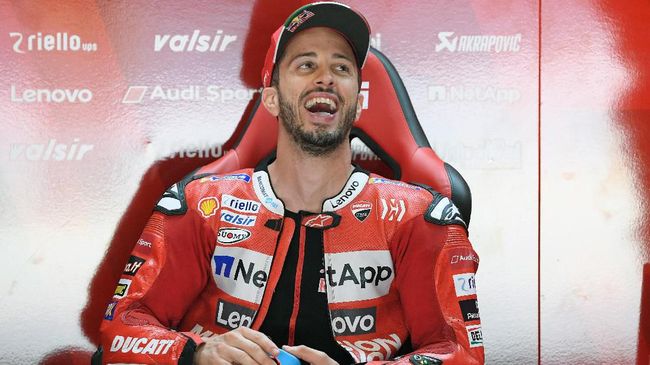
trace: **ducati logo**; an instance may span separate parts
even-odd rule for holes
[[[356,203],[351,206],[351,211],[356,219],[362,222],[369,216],[372,209],[372,204],[369,202],[365,201],[361,201],[361,202]]]

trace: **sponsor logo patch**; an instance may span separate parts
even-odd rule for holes
[[[140,246],[148,248],[151,248],[152,246],[151,242],[149,242],[141,238],[139,240],[138,238],[137,244]]]
[[[332,226],[334,222],[334,217],[330,215],[326,214],[319,214],[312,217],[306,218],[302,225],[313,228],[324,228]]]
[[[223,207],[236,210],[240,212],[249,213],[258,213],[261,205],[260,203],[255,201],[243,199],[233,196],[226,194],[222,196],[221,202]]]
[[[472,326],[467,326],[466,329],[467,331],[470,348],[483,346],[483,342],[481,326],[479,325],[474,325]]]
[[[145,260],[139,257],[135,256],[131,255],[133,256],[130,256],[129,260],[124,269],[123,274],[125,275],[134,276],[145,262]]]
[[[175,53],[186,52],[224,52],[230,43],[237,41],[237,35],[223,34],[223,30],[219,29],[214,34],[202,34],[200,30],[195,29],[192,34],[155,34],[154,39],[154,52],[160,52],[169,50]]]
[[[472,295],[476,295],[476,290],[475,273],[464,273],[462,274],[453,275],[454,284],[457,297]]]
[[[245,174],[241,173],[243,174],[234,174],[219,176],[213,176],[205,177],[198,180],[203,183],[205,182],[225,180],[229,181],[233,181],[237,180],[246,182],[246,183],[250,182],[251,177],[250,176],[250,175]]]
[[[241,327],[251,327],[252,322],[255,311],[252,309],[248,308],[221,300],[218,300],[215,323],[220,326],[232,330]]]
[[[479,263],[479,259],[475,254],[471,253],[467,255],[453,255],[450,262],[452,265],[461,263],[474,262],[478,264]]]
[[[113,302],[109,303],[105,312],[104,319],[107,320],[112,320],[114,315],[114,314],[118,301],[111,301]]]
[[[301,13],[294,17],[286,28],[288,31],[293,33],[297,28],[307,20],[315,15],[314,14],[314,13],[309,11],[305,9]]]
[[[198,209],[201,213],[204,218],[208,218],[216,214],[216,213],[219,208],[219,203],[217,198],[213,197],[206,197],[201,199],[198,203]]]
[[[473,321],[479,321],[480,317],[478,305],[478,300],[474,299],[459,301],[460,308],[463,315],[464,322]]]
[[[251,235],[250,231],[243,229],[236,228],[230,227],[220,228],[218,232],[217,241],[218,242],[225,245],[231,245],[248,239]]]
[[[368,307],[370,308],[343,309],[331,310],[331,320],[332,328],[335,334],[341,336],[366,334],[375,332],[376,312],[376,307]]]
[[[392,259],[388,250],[369,250],[367,251],[357,251],[341,253],[327,254],[325,261],[327,266],[325,273],[328,288],[332,293],[333,302],[345,302],[378,298],[388,293],[394,276]]]
[[[221,211],[221,221],[240,226],[250,227],[255,225],[256,220],[257,216],[246,215],[237,213],[223,209]]]
[[[372,205],[370,202],[364,201],[360,201],[362,202],[354,203],[351,207],[351,211],[356,219],[362,222],[369,216],[372,209]]]
[[[235,247],[216,246],[211,264],[213,275],[218,288],[230,295],[240,299],[255,303],[260,303],[263,290],[268,278],[272,257],[261,253],[246,249]]]
[[[341,341],[337,341],[341,346],[347,350],[354,359],[356,363],[366,362],[374,360],[382,360],[389,359],[401,348],[402,344],[398,335],[393,333],[388,336],[391,338],[379,338],[355,341],[355,342],[345,340]]]
[[[172,340],[131,337],[125,337],[119,335],[114,337],[110,348],[110,352],[116,352],[140,354],[150,354],[154,355],[165,354],[169,351],[171,345],[176,341]]]
[[[129,287],[131,283],[131,280],[127,279],[120,279],[116,288],[114,292],[114,298],[121,298],[127,295],[128,293]]]
[[[401,221],[406,211],[406,207],[404,201],[401,199],[387,199],[381,198],[382,209],[381,218],[383,220],[394,221]]]

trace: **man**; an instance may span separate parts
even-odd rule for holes
[[[422,187],[381,179],[351,165],[350,129],[361,114],[360,73],[368,52],[370,29],[364,17],[343,4],[324,2],[307,5],[295,11],[274,35],[263,71],[262,105],[280,121],[276,157],[256,167],[225,175],[193,174],[170,188],[159,202],[131,256],[102,323],[103,360],[108,363],[251,364],[273,365],[281,347],[305,362],[320,365],[392,360],[401,354],[400,363],[423,364],[479,364],[484,362],[474,279],[478,259],[467,238],[464,223],[455,213],[455,207],[446,197]],[[400,201],[405,209],[397,216],[383,220],[378,208],[385,199]]]

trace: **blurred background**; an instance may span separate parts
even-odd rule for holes
[[[650,325],[650,252],[647,211],[650,183],[650,5],[649,1],[435,0],[343,1],[365,14],[373,29],[372,44],[389,58],[400,73],[423,128],[435,152],[461,172],[473,191],[473,209],[470,237],[481,259],[477,280],[487,364],[649,364]],[[121,270],[153,206],[165,188],[195,168],[221,156],[260,83],[260,70],[272,31],[303,1],[165,1],[149,2],[105,1],[0,1],[0,339],[0,364],[86,364],[96,346],[98,326]],[[355,141],[355,159],[373,159],[372,152]],[[372,85],[367,85],[368,108],[372,108]]]

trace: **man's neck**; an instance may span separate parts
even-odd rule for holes
[[[296,212],[301,210],[313,212],[321,212],[323,200],[335,195],[343,188],[353,169],[351,162],[351,151],[349,143],[344,143],[335,150],[325,156],[313,156],[303,151],[294,144],[278,143],[276,159],[268,168],[274,191],[285,204],[285,209]]]

